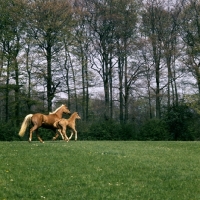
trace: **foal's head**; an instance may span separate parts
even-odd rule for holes
[[[78,112],[75,112],[71,115],[73,115],[74,119],[81,119],[81,118],[78,114]]]

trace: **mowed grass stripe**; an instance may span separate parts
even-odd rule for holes
[[[154,200],[167,199],[175,200],[192,199],[190,200],[200,199],[200,142],[164,142],[112,141],[71,141],[67,143],[63,141],[39,143],[35,141],[31,143],[25,142],[0,142],[0,200],[29,199],[47,199],[52,200],[59,199],[114,199],[131,199],[150,199]]]

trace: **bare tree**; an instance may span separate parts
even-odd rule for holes
[[[44,57],[45,55],[47,65],[46,70],[46,74],[45,78],[47,86],[47,93],[48,111],[52,111],[52,100],[54,97],[57,88],[60,82],[55,83],[53,80],[52,69],[52,62],[54,57],[62,48],[63,35],[67,34],[72,24],[72,10],[70,2],[62,0],[47,1],[39,0],[40,1],[33,0],[28,6],[30,9],[28,21],[29,19],[31,22],[31,27],[32,33],[37,42],[38,47],[42,50]]]
[[[178,97],[176,79],[176,72],[174,68],[175,62],[176,61],[179,54],[178,48],[179,42],[178,33],[179,35],[179,19],[180,9],[177,5],[172,8],[170,6],[172,5],[167,5],[167,9],[163,11],[163,16],[161,16],[165,19],[163,22],[163,31],[162,35],[163,48],[164,56],[166,60],[167,72],[167,77],[168,81],[167,85],[168,107],[169,108],[172,102],[173,105],[178,105]],[[171,98],[172,95],[172,100]]]
[[[129,100],[130,90],[137,78],[139,72],[140,66],[136,61],[135,63],[137,52],[138,48],[136,48],[137,44],[137,27],[136,25],[138,21],[139,7],[139,3],[134,0],[127,0],[122,2],[120,1],[116,1],[116,8],[113,12],[114,18],[114,35],[116,46],[116,55],[118,68],[119,90],[120,114],[120,120],[122,124],[128,120],[128,111],[129,105],[128,107]]]
[[[112,12],[113,8],[112,5],[112,1],[98,1],[92,0],[86,2],[88,17],[87,21],[88,21],[90,33],[90,37],[92,42],[90,51],[94,60],[92,67],[100,76],[102,78],[104,90],[105,104],[104,118],[107,119],[112,118],[112,84],[113,66],[112,62],[114,46],[113,41],[113,17]]]
[[[152,51],[152,56],[153,60],[152,61],[154,66],[155,74],[155,82],[156,86],[154,92],[155,90],[156,100],[156,117],[159,118],[161,117],[161,93],[160,93],[162,89],[160,85],[161,71],[161,60],[163,55],[162,54],[162,39],[164,31],[163,30],[163,25],[165,21],[165,19],[163,13],[165,12],[162,4],[161,1],[148,0],[144,11],[142,16],[143,24],[143,31],[148,38],[149,41],[151,45]]]
[[[6,81],[2,84],[5,84],[5,116],[6,116],[5,120],[8,121],[9,117],[9,93],[14,89],[14,97],[15,101],[14,106],[14,111],[15,121],[18,122],[19,118],[19,95],[20,91],[19,76],[19,69],[18,62],[17,58],[22,46],[20,41],[22,37],[22,34],[24,30],[23,22],[24,16],[24,11],[23,13],[24,6],[23,1],[17,0],[16,2],[2,1],[0,2],[1,6],[1,13],[3,13],[1,18],[0,37],[2,53],[2,59],[3,57],[1,68],[1,75],[4,75]],[[2,71],[5,67],[4,72]],[[11,82],[12,79],[12,84]]]
[[[180,19],[181,19],[181,35],[184,42],[185,46],[186,57],[183,57],[183,61],[196,80],[198,89],[198,93],[200,94],[200,54],[199,56],[200,48],[200,2],[197,0],[189,0],[187,1],[182,1],[182,5],[183,7]]]
[[[74,32],[74,38],[75,42],[73,44],[73,53],[77,60],[81,68],[81,81],[82,87],[81,85],[82,91],[82,119],[87,121],[89,116],[89,66],[89,44],[90,46],[89,33],[87,19],[87,12],[85,11],[86,7],[85,2],[83,1],[76,1],[75,7],[76,13],[77,25]]]

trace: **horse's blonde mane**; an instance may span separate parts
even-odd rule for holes
[[[53,112],[49,112],[49,114],[54,114],[63,106],[65,105],[63,103],[61,106],[54,111]]]

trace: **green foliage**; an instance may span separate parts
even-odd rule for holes
[[[103,121],[92,123],[87,130],[88,131],[85,131],[81,129],[80,133],[80,137],[83,139],[92,140],[132,140],[136,139],[137,136],[135,124],[121,124],[112,120],[105,121],[101,120]]]
[[[195,200],[199,199],[200,189],[200,185],[199,178],[200,174],[199,161],[199,142],[162,142],[102,141],[72,141],[67,143],[63,141],[39,143],[39,141],[30,143],[21,141],[19,142],[0,142],[1,155],[0,176],[0,199],[13,199],[17,200],[26,199],[45,199],[52,200],[57,199],[61,200],[88,199],[111,199],[115,200],[130,199],[139,199],[143,200],[150,199],[158,200],[162,199],[185,200],[191,199]]]
[[[53,136],[55,136],[55,132],[49,129],[41,128],[39,129],[39,133],[43,140],[47,141],[48,140],[52,140]],[[38,142],[38,139],[37,140]]]
[[[199,128],[200,120],[198,119],[196,120],[192,123],[191,122],[188,126],[188,137],[187,135],[188,140],[200,140],[200,130]]]
[[[2,121],[0,125],[1,129],[0,136],[0,141],[10,141],[19,140],[18,134],[18,130],[19,131],[17,127],[13,126],[13,125],[11,122],[7,123],[3,123]]]
[[[168,140],[169,136],[168,138],[169,133],[168,133],[166,124],[163,120],[155,119],[151,119],[146,122],[145,122],[141,128],[139,138],[141,140],[150,140],[155,141],[164,140]]]
[[[171,106],[166,112],[164,116],[165,121],[168,127],[168,129],[170,133],[173,140],[193,140],[194,138],[192,135],[191,128],[193,125],[196,119],[198,119],[198,118],[194,111],[191,109],[186,105],[182,104],[183,105],[175,106]]]
[[[125,140],[137,140],[138,138],[138,133],[136,124],[134,122],[130,123],[122,124],[121,127],[123,135],[121,136],[124,137],[120,139]]]
[[[171,107],[163,113],[163,119],[151,119],[139,124],[140,123],[132,122],[121,124],[117,121],[111,120],[106,120],[92,121],[92,120],[88,122],[80,120],[76,121],[76,128],[78,132],[78,140],[150,140],[154,141],[163,140],[199,140],[200,138],[199,123],[200,119],[198,115],[195,111],[183,103],[182,105],[176,106]],[[18,134],[20,127],[17,127],[11,122],[7,123],[2,123],[1,126],[0,141],[11,141],[18,140],[27,141],[29,136],[29,127],[26,131],[26,135],[22,138],[18,138]],[[47,129],[40,128],[39,133],[41,137],[44,141],[52,140],[52,138],[56,133],[52,131]],[[38,141],[34,132],[33,136],[33,140]],[[68,131],[67,134],[68,136],[72,133]]]
[[[194,110],[196,113],[200,114],[200,95],[198,94],[194,94],[190,95],[185,95],[184,98],[185,101],[187,106]]]
[[[115,121],[110,120],[106,121],[96,122],[91,125],[88,131],[88,139],[97,140],[119,140],[121,137],[121,128],[119,124],[114,122]]]

